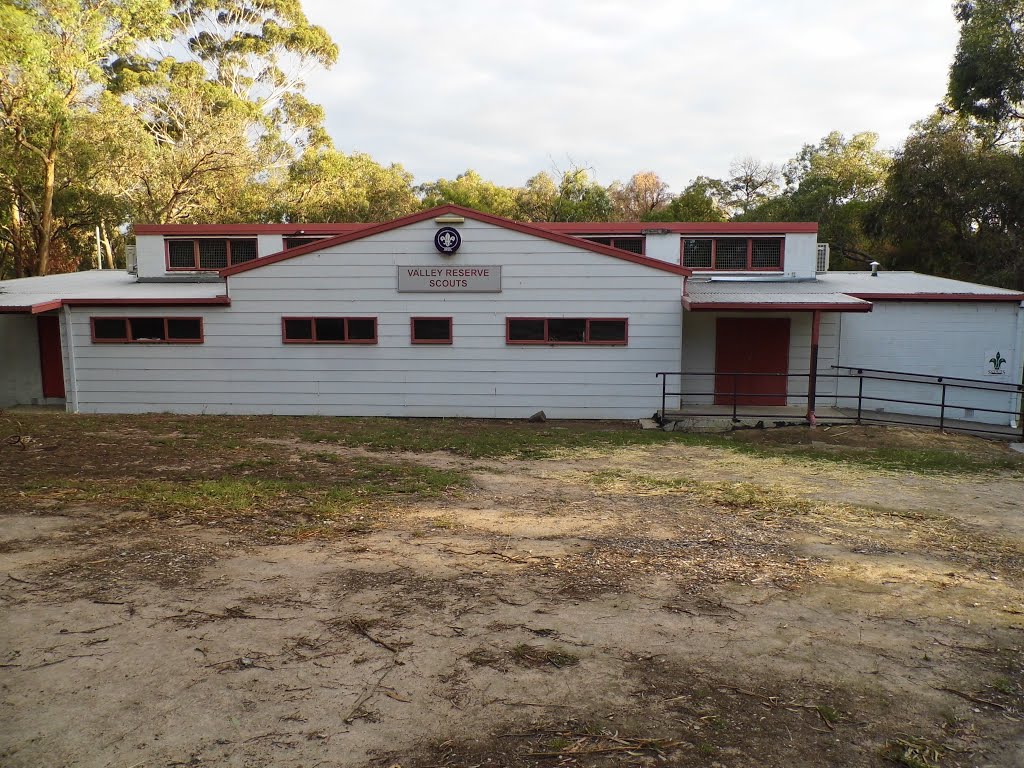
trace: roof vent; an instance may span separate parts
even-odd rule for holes
[[[871,274],[873,277],[877,277],[879,268],[881,266],[879,262],[873,260],[870,264],[871,270]]]
[[[125,250],[126,268],[127,272],[134,275],[138,274],[137,256],[135,244],[125,244]]]
[[[816,273],[821,273],[828,272],[830,259],[830,248],[828,243],[817,243]]]

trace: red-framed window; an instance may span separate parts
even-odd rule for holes
[[[453,344],[452,317],[410,317],[411,344]]]
[[[327,236],[317,236],[294,235],[290,236],[285,236],[283,239],[284,248],[289,249],[321,241],[322,240],[327,239]]]
[[[184,343],[195,344],[204,342],[203,321],[202,317],[90,317],[92,343]]]
[[[682,266],[700,270],[735,271],[779,271],[783,270],[784,238],[768,238],[721,237],[717,238],[682,238],[680,260]]]
[[[506,343],[512,345],[598,345],[623,346],[628,344],[628,318],[549,318],[507,317],[506,322]]]
[[[612,247],[631,252],[639,255],[643,255],[645,251],[645,238],[642,236],[619,236],[609,237],[587,236],[582,239],[595,243]]]
[[[377,344],[377,317],[282,317],[282,339],[284,343],[293,344]]]
[[[165,239],[167,271],[192,271],[217,270],[255,260],[258,254],[256,238],[197,238],[193,239]]]

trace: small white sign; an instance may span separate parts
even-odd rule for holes
[[[493,265],[475,266],[416,266],[398,266],[398,292],[501,292],[501,267]]]
[[[1003,350],[993,349],[985,351],[985,359],[984,368],[986,375],[993,376],[1008,376],[1010,368],[1010,363]]]

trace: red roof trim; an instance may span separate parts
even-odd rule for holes
[[[849,296],[866,300],[877,301],[908,301],[981,302],[1019,302],[1024,301],[1024,293],[1004,294],[947,293],[909,293],[905,294],[845,292]]]
[[[136,235],[161,235],[175,237],[190,237],[204,235],[237,236],[268,234],[296,235],[300,232],[306,235],[329,235],[333,236],[368,228],[375,225],[366,223],[299,223],[277,224],[191,224],[135,225],[134,230]]]
[[[0,313],[25,313],[38,314],[58,309],[64,306],[123,306],[127,307],[140,306],[224,306],[232,304],[230,298],[225,295],[215,297],[205,298],[81,298],[58,299],[42,302],[31,305],[11,306],[0,306]]]
[[[283,251],[249,262],[220,270],[219,274],[225,277],[321,250],[327,247],[350,242],[424,221],[443,215],[453,214],[582,249],[678,275],[689,276],[693,271],[677,265],[545,230],[531,224],[526,224],[471,209],[449,204],[416,213],[349,233]]]
[[[688,297],[683,296],[683,307],[689,311],[747,311],[751,312],[762,311],[770,312],[785,311],[824,311],[847,312],[872,312],[873,305],[869,303],[783,302],[766,304],[738,302],[701,302],[694,305]]]
[[[533,225],[554,232],[578,235],[631,234],[639,234],[648,230],[666,229],[673,233],[709,235],[732,235],[737,234],[756,235],[760,234],[769,235],[818,233],[818,224],[814,222],[630,222],[540,222]]]

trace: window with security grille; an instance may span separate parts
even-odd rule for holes
[[[682,262],[684,267],[710,269],[712,265],[713,240],[709,239],[684,239],[682,247],[683,249],[683,257]]]
[[[782,268],[782,239],[753,239],[751,247],[751,269],[771,269]]]
[[[781,270],[783,265],[784,238],[713,237],[707,238],[683,239],[681,245],[681,262],[684,267],[700,270],[749,271]]]
[[[168,241],[168,266],[172,269],[194,269],[196,260],[195,249],[195,242],[190,240],[186,241],[179,241]]]
[[[583,237],[582,239],[595,243],[612,247],[640,255],[644,254],[644,248],[645,238],[640,236],[610,236],[606,237]]]
[[[373,317],[283,317],[282,322],[282,340],[286,343],[319,344],[377,344],[377,319]]]
[[[258,255],[256,238],[200,238],[198,239],[177,239],[167,240],[167,270],[212,271],[255,260]]]
[[[513,318],[506,318],[506,343],[512,345],[519,344],[552,345],[573,345],[582,344],[605,345],[626,345],[628,336],[627,331],[628,320],[624,318]]]
[[[716,239],[716,247],[714,268],[720,270],[745,270],[747,266],[747,255],[748,243],[747,239]]]

